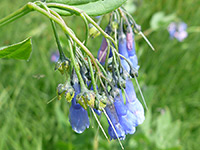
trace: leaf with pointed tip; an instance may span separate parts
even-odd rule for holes
[[[1,47],[0,48],[0,58],[19,59],[24,60],[28,60],[32,51],[32,47],[31,38],[28,38],[23,41],[12,45]]]
[[[83,11],[89,15],[93,16],[97,16],[105,14],[110,12],[118,8],[124,3],[128,0],[100,0],[98,1],[92,2],[80,5],[74,5],[73,7],[77,8]],[[49,7],[53,7],[53,11],[54,10],[61,15],[68,16],[75,14],[74,12],[67,10],[61,9],[56,6],[52,6],[52,5]]]

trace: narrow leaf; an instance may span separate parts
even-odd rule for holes
[[[28,60],[32,51],[32,47],[31,40],[32,39],[28,38],[23,41],[12,45],[1,47],[0,48],[0,58],[10,58],[15,59]]]
[[[92,2],[80,5],[74,5],[74,7],[79,9],[83,11],[89,15],[93,16],[97,16],[105,14],[110,12],[118,8],[124,3],[128,0],[98,0],[100,1]],[[67,16],[75,14],[74,13],[74,12],[62,9],[60,9],[56,6],[54,7],[53,4],[51,3],[50,7],[53,7],[54,10],[61,15]]]
[[[49,2],[53,2],[62,4],[73,5],[78,5],[87,3],[97,1],[99,0],[46,0],[47,4]]]

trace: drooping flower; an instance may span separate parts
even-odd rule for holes
[[[113,124],[117,132],[118,136],[121,140],[125,139],[125,135],[130,134],[134,134],[136,129],[135,127],[139,125],[140,124],[142,124],[145,119],[144,113],[144,109],[142,105],[137,98],[136,95],[133,84],[130,78],[127,78],[126,82],[126,86],[125,91],[124,89],[126,99],[126,103],[124,103],[124,99],[123,98],[122,93],[121,91],[119,96],[118,94],[115,98],[114,104],[110,106],[107,106],[105,109]],[[116,139],[117,137],[112,127],[109,122],[108,134],[109,133],[111,137],[111,139]]]
[[[118,44],[119,53],[123,55],[128,61],[130,61],[131,64],[133,68],[137,70],[139,69],[137,55],[136,57],[135,46],[134,36],[131,28],[130,32],[127,32],[126,36],[122,33],[119,37],[119,46]],[[121,59],[121,63],[125,70],[128,72],[130,71],[130,67],[126,60],[125,61],[122,57]]]
[[[108,46],[107,42],[105,38],[103,38],[101,45],[101,46],[98,52],[98,56],[97,57],[101,64],[102,62],[102,64],[105,63],[107,52],[107,46]]]
[[[122,96],[120,96],[122,97],[118,96],[115,98],[115,102],[114,103],[116,111],[118,115],[119,121],[125,132],[125,134],[133,134],[135,131],[135,123],[136,119],[134,115],[132,114],[128,108],[124,103]]]
[[[115,106],[113,105],[109,105],[105,107],[106,112],[108,115],[108,116],[110,119],[116,131],[119,138],[119,139],[124,140],[125,138],[125,132],[119,121],[118,115],[115,109]],[[108,120],[109,125],[108,132],[112,140],[113,139],[117,139],[117,137],[109,121]]]
[[[142,105],[138,99],[137,99],[133,84],[131,80],[132,79],[127,79],[126,82],[126,86],[125,90],[126,94],[125,97],[126,95],[126,105],[131,112],[135,115],[136,119],[136,124],[135,124],[136,126],[140,124],[142,124],[145,119],[144,113],[144,109]]]
[[[87,110],[84,109],[81,105],[76,102],[76,98],[77,94],[81,93],[80,92],[80,86],[77,81],[73,86],[75,90],[75,95],[73,99],[72,100],[70,109],[69,114],[69,120],[73,130],[77,133],[82,133],[87,127],[88,129],[90,124],[89,120]]]

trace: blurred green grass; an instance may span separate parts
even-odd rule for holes
[[[35,11],[10,24],[0,28],[0,46],[6,45],[21,41],[27,37],[32,36],[33,40],[33,52],[30,61],[21,61],[2,59],[0,61],[0,150],[43,149],[47,150],[82,149],[121,149],[116,141],[107,142],[101,132],[97,130],[97,125],[93,123],[94,128],[90,128],[80,135],[73,132],[69,123],[68,118],[69,104],[63,101],[54,101],[48,105],[47,102],[55,97],[55,91],[57,84],[63,81],[59,73],[54,71],[54,64],[50,62],[50,58],[51,52],[56,50],[55,42],[50,25],[49,20]],[[200,58],[199,50],[200,44],[199,30],[192,30],[187,38],[181,43],[175,40],[170,40],[167,29],[162,27],[151,33],[148,37],[155,47],[157,51],[153,53],[143,39],[136,40],[139,59],[140,71],[139,80],[150,110],[147,114],[145,124],[137,128],[136,134],[127,136],[126,140],[123,143],[126,149],[177,149],[194,150],[199,149],[200,133],[200,100],[200,78],[199,74]],[[199,26],[200,9],[198,8],[200,3],[198,0],[167,0],[150,0],[152,1],[143,0],[137,8],[133,15],[137,23],[142,25],[143,32],[150,28],[150,22],[154,14],[161,11],[168,15],[173,13],[190,27]],[[29,1],[27,0],[22,1],[4,0],[0,0],[0,7],[1,11],[0,18],[4,17]],[[80,24],[81,20],[76,17],[66,18],[67,24],[73,28],[82,40],[85,34],[81,31],[85,24]],[[101,36],[96,39],[89,41],[88,46],[92,51],[96,55],[101,42]],[[104,128],[108,127],[106,119],[103,116],[102,121]],[[45,75],[41,78],[36,78],[35,75]],[[167,135],[174,132],[176,134],[171,137]],[[102,27],[105,27],[107,20],[105,20]],[[167,126],[162,128],[162,124]],[[96,136],[99,138],[97,143]]]

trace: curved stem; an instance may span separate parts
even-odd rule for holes
[[[107,46],[107,51],[105,63],[105,68],[107,72],[108,69],[108,61],[110,53],[110,43],[106,38]]]
[[[71,42],[68,38],[69,51],[70,49],[71,60],[75,70],[80,83],[81,89],[81,91],[86,88],[84,82],[84,81],[81,75],[76,62],[75,59],[75,58],[72,46]]]
[[[61,44],[59,39],[58,36],[56,29],[56,27],[54,21],[51,21],[52,26],[54,34],[58,48],[60,56],[61,61],[62,61],[66,58],[65,57]]]
[[[117,49],[117,45],[114,40],[114,39],[105,32],[104,31],[91,17],[81,10],[72,6],[67,5],[63,4],[53,3],[48,3],[47,6],[52,7],[60,8],[62,9],[66,9],[72,11],[73,11],[79,14],[83,14],[87,20],[91,23],[102,33],[104,37],[112,41],[112,42]]]
[[[89,37],[89,29],[88,22],[83,14],[80,14],[80,15],[83,20],[85,24],[86,29],[85,42],[84,44],[86,45]]]
[[[73,40],[74,41],[78,44],[91,59],[93,62],[98,72],[98,75],[101,76],[102,76],[102,74],[98,66],[94,57],[85,45],[83,45],[83,43],[74,35],[69,27],[58,18],[51,14],[46,11],[35,4],[30,2],[27,4],[29,8],[37,11],[41,13],[54,21],[60,25],[64,32],[70,36]]]
[[[91,76],[91,80],[93,87],[95,93],[98,94],[96,82],[94,76],[94,74],[91,61],[89,57],[88,56],[88,60],[90,72]]]
[[[59,38],[57,33],[56,28],[55,22],[50,19],[50,20],[54,34],[58,48],[61,61],[64,61],[66,59],[61,45]],[[50,13],[50,12],[49,8],[44,4],[46,3],[43,3],[40,1],[35,2],[38,3],[38,4],[43,6],[48,13]]]
[[[11,14],[7,16],[2,19],[0,19],[0,27],[2,27],[2,26],[7,24],[23,16],[32,11],[28,6],[28,4],[25,5],[21,8]]]

